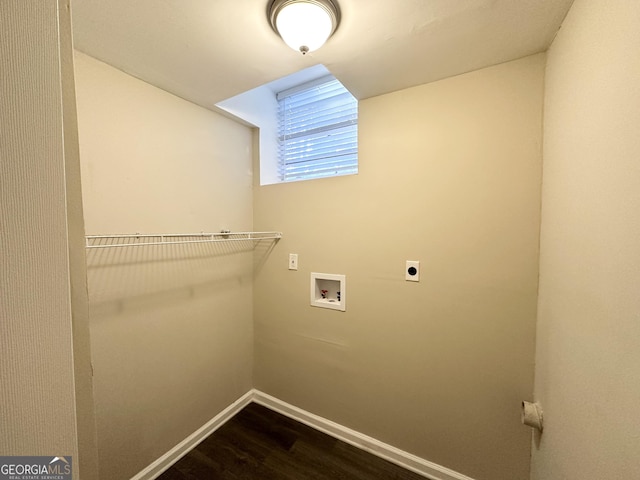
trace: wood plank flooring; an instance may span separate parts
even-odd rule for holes
[[[356,480],[425,480],[423,477],[352,446],[257,404],[251,403],[160,476],[158,480]]]

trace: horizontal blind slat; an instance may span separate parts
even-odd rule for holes
[[[311,141],[317,137],[324,137],[331,134],[338,134],[346,128],[356,126],[353,120],[347,120],[349,121],[344,121],[337,124],[325,124],[319,125],[304,131],[289,133],[284,132],[284,136],[279,137],[280,141],[286,142],[298,139],[307,139]]]
[[[323,168],[311,169],[303,171],[295,172],[286,172],[282,174],[285,179],[289,180],[294,179],[315,178],[323,176],[335,175],[344,174],[353,174],[358,173],[357,167],[346,167],[344,168]]]
[[[328,162],[321,164],[306,164],[286,167],[283,171],[285,175],[301,174],[306,172],[315,171],[327,171],[350,170],[357,169],[357,164],[352,161],[348,162]]]
[[[283,111],[292,112],[298,112],[313,109],[315,104],[322,103],[348,102],[353,98],[348,91],[340,91],[336,92],[326,92],[319,95],[316,95],[296,101],[284,101],[283,106]]]
[[[305,101],[310,98],[328,96],[343,92],[345,90],[342,84],[337,79],[329,82],[306,89],[299,92],[282,98],[277,94],[278,101],[290,105],[294,105]]]
[[[358,173],[358,168],[355,166],[353,167],[325,168],[308,169],[308,170],[297,172],[285,172],[282,176],[287,180],[300,179],[319,178],[332,175],[349,174],[354,174]]]
[[[351,107],[345,108],[344,104],[339,106],[332,106],[325,108],[320,108],[314,112],[308,112],[295,118],[287,117],[278,120],[278,124],[279,128],[285,131],[292,131],[303,130],[306,126],[321,123],[333,119],[337,121],[349,119],[357,119],[358,113],[356,107]]]
[[[331,119],[357,119],[358,113],[357,108],[355,107],[340,105],[340,106],[321,109],[315,112],[308,112],[293,119],[289,117],[278,119],[278,127],[284,130],[295,130],[302,129],[307,125],[313,125]]]
[[[279,149],[281,153],[285,154],[292,161],[299,157],[318,156],[330,155],[333,152],[339,152],[347,150],[353,150],[357,151],[357,145],[353,138],[347,137],[346,138],[338,139],[334,142],[330,141],[314,144],[313,148],[310,148],[305,145],[289,146],[283,146]]]

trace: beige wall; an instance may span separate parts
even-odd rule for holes
[[[539,312],[537,339],[535,395],[544,408],[545,431],[534,443],[532,473],[533,480],[623,479],[640,478],[640,417],[638,413],[640,398],[640,201],[640,4],[635,0],[576,0],[549,52],[546,80],[544,143],[544,167]]]
[[[130,478],[195,431],[252,387],[252,252],[250,243],[89,250],[87,254],[96,409],[101,477],[115,480]],[[182,100],[82,54],[76,54],[76,74],[84,204],[87,234],[216,232],[223,228],[239,231],[252,230],[251,130],[219,115]]]
[[[2,53],[2,108],[0,112],[0,207],[1,284],[0,387],[0,455],[31,455],[73,456],[74,478],[97,479],[95,439],[89,356],[86,279],[78,152],[74,103],[71,37],[68,1],[28,2],[9,0],[0,3],[0,49]]]
[[[538,55],[442,81],[361,101],[359,127],[360,175],[330,179],[256,187],[254,202],[255,229],[281,229],[285,235],[254,280],[255,386],[262,391],[436,463],[480,480],[527,479],[529,468],[530,432],[520,424],[520,400],[532,397],[537,282],[541,165],[541,140],[544,55]],[[347,312],[309,307],[309,275],[311,271],[347,274]],[[421,283],[404,282],[404,261],[421,260]],[[300,270],[287,271],[287,253],[299,253]]]

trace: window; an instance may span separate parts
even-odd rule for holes
[[[278,170],[281,181],[294,181],[358,173],[358,151],[357,140],[358,102],[343,85],[331,75],[317,80],[277,93],[278,107],[278,129],[279,135]]]

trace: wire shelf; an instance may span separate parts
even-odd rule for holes
[[[170,245],[204,243],[231,242],[245,241],[278,240],[283,237],[281,232],[239,232],[224,231],[216,233],[190,233],[182,234],[178,233],[160,234],[126,234],[104,235],[86,235],[86,248],[88,249],[125,247]]]

